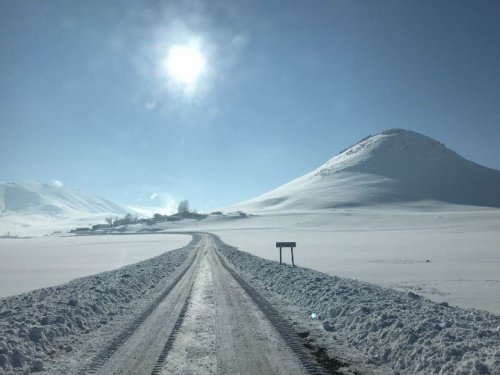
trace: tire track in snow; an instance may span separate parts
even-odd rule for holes
[[[171,333],[170,334],[164,347],[150,375],[157,375],[161,373],[167,357],[169,353],[173,346],[175,340],[180,330],[182,324],[186,315],[191,299],[194,282],[190,289],[189,294],[184,303],[178,318]]]
[[[321,375],[329,373],[317,363],[313,356],[304,348],[302,342],[293,329],[272,305],[259,293],[244,280],[230,267],[228,265],[224,257],[216,250],[215,252],[222,265],[244,290],[250,296],[253,301],[264,314],[272,325],[277,331],[285,342],[294,353],[306,370],[308,374],[315,375]]]
[[[94,357],[90,364],[78,373],[83,374],[107,373],[106,374],[131,373],[140,368],[142,373],[149,373],[153,375],[158,375],[164,372],[168,357],[178,338],[184,321],[189,309],[195,280],[203,257],[202,253],[211,248],[215,250],[213,254],[219,261],[218,272],[227,271],[227,277],[234,279],[235,283],[247,294],[259,310],[267,319],[271,327],[275,329],[278,335],[284,342],[308,374],[329,374],[326,370],[317,363],[315,359],[307,350],[292,328],[271,304],[232,269],[217,249],[217,245],[211,235],[204,234],[184,269],[177,276],[174,280],[150,306],[136,318],[130,326],[115,337],[109,345]],[[140,327],[147,323],[148,319],[184,277],[189,270],[188,278],[182,281],[182,292],[175,300],[176,309],[172,307],[169,320],[170,331],[163,331],[163,340],[159,334],[156,340],[155,350],[145,345],[144,354],[138,353],[132,357],[129,350],[137,344],[132,337],[141,336],[142,332]],[[257,352],[263,349],[255,347]],[[216,273],[216,268],[211,270]],[[148,327],[154,327],[148,323]],[[126,363],[119,363],[125,360]],[[165,344],[161,344],[162,340]]]
[[[193,265],[197,258],[197,250],[193,250],[193,253],[189,262],[185,267],[168,286],[140,315],[136,317],[128,327],[120,333],[101,351],[95,355],[95,356],[88,365],[78,371],[78,374],[96,374],[101,368],[112,356],[138,329],[159,305],[165,299]],[[201,242],[198,238],[197,245]]]

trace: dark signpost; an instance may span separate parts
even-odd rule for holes
[[[291,249],[292,264],[294,267],[294,257],[293,250],[295,246],[296,248],[296,242],[276,242],[276,248],[279,248],[280,250],[280,264],[282,264],[282,248],[285,247],[290,247]]]

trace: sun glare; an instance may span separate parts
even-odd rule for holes
[[[180,83],[189,84],[195,83],[203,72],[205,67],[206,62],[204,56],[195,48],[188,46],[174,45],[169,51],[166,63],[166,67],[170,76]]]

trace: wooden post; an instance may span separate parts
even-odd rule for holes
[[[285,248],[290,247],[291,249],[292,262],[292,266],[295,266],[294,261],[294,257],[293,250],[295,246],[296,248],[296,242],[276,242],[276,248],[279,248],[280,252],[280,264],[282,264],[282,248],[285,247]]]

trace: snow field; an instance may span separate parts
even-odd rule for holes
[[[322,321],[326,333],[339,336],[348,344],[368,356],[372,364],[389,365],[396,374],[446,374],[450,373],[469,374],[500,374],[500,317],[487,312],[459,308],[433,302],[412,292],[404,293],[362,282],[328,275],[309,269],[284,265],[251,255],[219,242],[221,251],[236,269],[245,273],[256,287],[274,292],[307,311],[317,313]]]
[[[15,296],[0,299],[0,374],[33,372],[45,370],[51,373],[66,374],[96,353],[97,349],[102,349],[104,341],[120,330],[116,327],[121,327],[142,311],[148,303],[158,297],[173,273],[183,264],[191,250],[199,240],[199,236],[194,235],[192,241],[182,249],[174,250],[153,258],[115,270],[77,279],[63,285],[41,289]]]
[[[279,260],[279,254],[275,246],[275,241],[296,241],[298,246],[295,252],[296,264],[333,275],[366,281],[390,288],[417,293],[437,302],[447,302],[451,305],[476,308],[500,314],[500,254],[497,247],[500,242],[500,210],[453,206],[424,209],[405,210],[392,207],[373,209],[348,209],[309,213],[269,214],[228,221],[205,220],[199,223],[197,229],[211,232],[220,236],[223,241],[250,253],[271,260]],[[284,261],[290,264],[290,250],[285,250]]]
[[[166,251],[181,248],[189,243],[191,236],[187,235],[163,235],[150,234],[146,235],[130,235],[126,236],[110,235],[80,236],[51,236],[39,238],[19,239],[0,239],[0,298],[25,292],[43,287],[58,285],[76,278],[104,272],[160,255]]]

